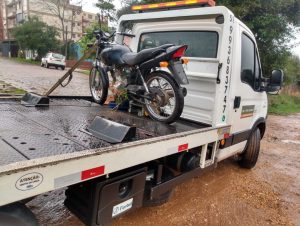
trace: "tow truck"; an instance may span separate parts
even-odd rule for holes
[[[116,42],[122,44],[124,40],[123,32],[134,34],[128,42],[131,49],[137,51],[167,43],[188,45],[189,49],[186,53],[189,62],[185,68],[190,84],[186,86],[187,92],[184,109],[181,119],[171,125],[162,124],[145,117],[137,106],[132,106],[128,112],[113,111],[106,106],[100,106],[92,102],[91,97],[51,96],[49,105],[40,107],[27,107],[22,105],[19,98],[0,98],[0,225],[10,226],[15,225],[33,226],[39,222],[26,206],[27,202],[42,194],[58,189],[65,188],[65,206],[86,225],[106,225],[116,218],[143,206],[153,206],[160,205],[168,201],[174,187],[215,167],[224,159],[236,156],[241,166],[250,169],[254,167],[258,158],[261,140],[265,133],[268,108],[267,92],[278,92],[282,86],[283,74],[282,70],[276,70],[267,78],[263,77],[258,50],[254,34],[224,6],[215,6],[215,1],[197,0],[133,6],[134,13],[122,16],[118,22]]]

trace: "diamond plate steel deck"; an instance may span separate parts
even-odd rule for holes
[[[86,128],[97,115],[123,124],[132,125],[137,127],[137,134],[135,140],[139,140],[202,128],[202,125],[180,121],[172,125],[168,125],[157,122],[150,119],[139,117],[122,112],[113,111],[107,107],[103,107],[82,99],[57,99],[53,98],[50,102],[50,106],[36,108],[23,106],[18,101],[10,101],[0,102],[0,144],[6,148],[0,152],[0,165],[8,164],[29,159],[34,159],[76,152],[85,150],[110,146],[111,144],[103,140],[97,138],[86,132]]]

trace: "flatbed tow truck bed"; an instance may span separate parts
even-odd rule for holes
[[[202,124],[192,123],[184,121],[178,121],[174,126],[161,123],[145,118],[135,116],[119,111],[114,111],[106,106],[102,107],[87,100],[83,99],[66,99],[60,98],[58,99],[52,99],[50,107],[34,108],[24,106],[15,101],[5,101],[0,104],[0,135],[1,139],[0,160],[0,166],[23,161],[36,159],[83,151],[90,149],[100,149],[114,145],[113,144],[95,137],[86,130],[88,126],[96,116],[100,116],[122,124],[133,125],[137,127],[137,134],[133,141],[137,141],[199,129],[208,127]]]
[[[208,144],[217,142],[223,138],[229,127],[213,128],[204,124],[181,120],[172,125],[168,125],[146,118],[119,111],[114,111],[105,106],[100,106],[92,102],[86,97],[51,97],[50,107],[26,107],[21,104],[19,99],[0,99],[0,206],[27,198],[53,190],[105,175],[134,166],[196,147],[203,147],[207,148]],[[135,139],[129,142],[113,144],[97,138],[88,133],[86,129],[96,116],[102,117],[123,124],[136,126],[137,130]],[[34,175],[35,181],[24,183],[25,175]],[[203,161],[202,167],[207,166],[207,160]]]

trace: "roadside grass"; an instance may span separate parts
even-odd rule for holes
[[[300,113],[300,96],[295,96],[281,95],[277,95],[275,96],[269,95],[269,113],[279,115],[286,115],[294,113]]]
[[[17,88],[13,86],[2,81],[0,81],[0,96],[1,94],[8,95],[22,95],[26,93],[26,91],[22,89]]]
[[[90,71],[88,70],[77,70],[76,72],[84,74],[89,76],[90,75]]]
[[[30,60],[28,60],[24,58],[18,58],[20,57],[16,58],[10,58],[13,60],[19,63],[28,64],[36,65],[40,65],[40,61]]]

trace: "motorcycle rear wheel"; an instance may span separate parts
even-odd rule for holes
[[[103,105],[105,102],[107,98],[109,85],[108,76],[104,69],[100,67],[101,68],[97,68],[93,67],[90,72],[89,79],[89,81],[90,91],[94,101],[95,102],[101,105]]]
[[[179,85],[175,81],[170,74],[163,72],[155,71],[147,76],[146,81],[148,87],[150,91],[154,89],[158,90],[165,95],[161,98],[165,98],[164,100],[156,101],[150,101],[146,100],[145,108],[150,117],[155,120],[165,123],[170,124],[178,120],[183,112],[184,102],[184,97]],[[158,94],[156,99],[161,99]]]

